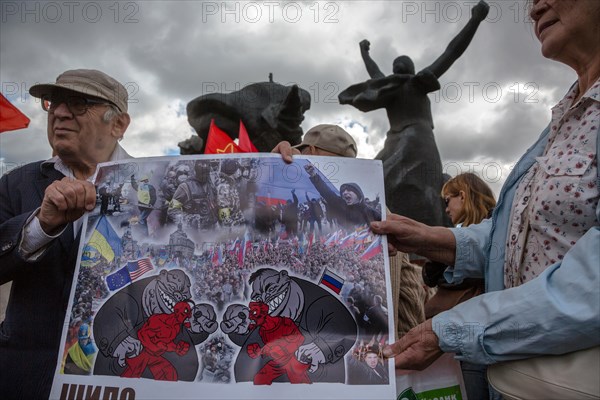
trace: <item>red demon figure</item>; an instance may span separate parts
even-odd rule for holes
[[[189,349],[189,343],[182,341],[175,343],[174,341],[181,330],[182,324],[189,328],[189,322],[185,321],[191,316],[191,306],[186,302],[178,302],[174,307],[173,313],[169,314],[152,314],[137,333],[139,339],[143,346],[143,349],[139,355],[135,357],[126,359],[127,367],[121,375],[122,377],[137,378],[141,376],[148,367],[155,380],[160,380],[175,381],[178,379],[176,370],[172,364],[162,355],[166,352],[175,352],[180,356],[185,355]]]
[[[287,374],[290,383],[311,383],[307,373],[310,364],[303,364],[296,358],[295,353],[304,341],[304,337],[292,319],[287,317],[272,316],[268,315],[269,308],[267,304],[260,302],[250,302],[249,307],[250,311],[249,317],[253,322],[249,327],[250,331],[259,326],[259,334],[265,345],[261,348],[257,342],[249,344],[247,350],[250,357],[255,358],[260,356],[272,358],[269,362],[262,367],[255,376],[253,381],[255,385],[269,385],[277,378],[282,375]]]

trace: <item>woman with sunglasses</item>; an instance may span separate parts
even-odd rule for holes
[[[492,190],[483,180],[473,173],[464,173],[451,178],[444,184],[441,193],[446,205],[446,211],[455,227],[466,227],[470,225],[479,223],[486,218],[490,218],[496,203]],[[423,279],[428,286],[437,288],[436,294],[425,303],[425,315],[428,319],[458,304],[484,293],[484,280],[480,278],[467,278],[461,283],[448,283],[444,277],[444,268],[437,263],[426,263],[423,268]],[[461,366],[468,399],[480,399],[487,398],[489,393],[488,384],[485,374],[487,369],[485,365],[462,361]]]

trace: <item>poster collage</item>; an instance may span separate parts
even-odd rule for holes
[[[241,154],[144,158],[101,164],[96,174],[97,205],[84,219],[78,262],[51,397],[65,399],[112,395],[121,398],[235,398],[239,399],[276,398],[378,399],[395,397],[393,361],[382,358],[382,347],[394,339],[386,239],[369,231],[368,222],[381,219],[386,210],[381,161],[298,156],[288,165],[275,155]]]

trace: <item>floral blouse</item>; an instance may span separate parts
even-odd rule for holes
[[[577,103],[570,107],[578,93],[578,86],[574,85],[568,94],[552,110],[551,132],[543,156],[537,157],[536,162],[525,175],[517,187],[510,220],[511,225],[508,232],[506,258],[504,269],[504,283],[506,288],[518,286],[536,277],[549,266],[560,261],[575,242],[597,223],[595,213],[599,198],[598,188],[596,183],[598,163],[596,151],[596,145],[600,114],[600,79],[581,98]]]

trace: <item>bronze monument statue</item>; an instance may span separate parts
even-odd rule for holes
[[[304,118],[303,113],[310,108],[310,94],[296,85],[286,86],[273,82],[271,73],[268,81],[252,84],[232,93],[213,93],[200,96],[191,101],[187,105],[187,114],[189,123],[196,131],[201,141],[193,137],[179,144],[182,154],[196,154],[204,151],[211,119],[215,120],[216,125],[234,139],[238,136],[240,119],[244,124],[251,140],[258,150],[262,152],[269,152],[281,141],[286,140],[294,145],[300,143],[303,132],[300,125]]]
[[[370,43],[366,39],[360,42],[361,54],[371,80],[351,86],[338,95],[340,104],[350,104],[364,112],[385,107],[390,124],[383,150],[375,158],[383,161],[385,187],[386,191],[386,204],[392,212],[404,215],[429,225],[448,225],[449,221],[444,211],[445,207],[440,195],[443,182],[441,161],[433,133],[433,122],[430,104],[427,94],[440,89],[439,79],[464,52],[474,36],[479,25],[489,13],[489,6],[481,0],[471,11],[472,16],[466,25],[450,43],[442,55],[429,66],[415,74],[414,64],[408,56],[400,56],[393,61],[393,74],[386,77],[369,55]]]

